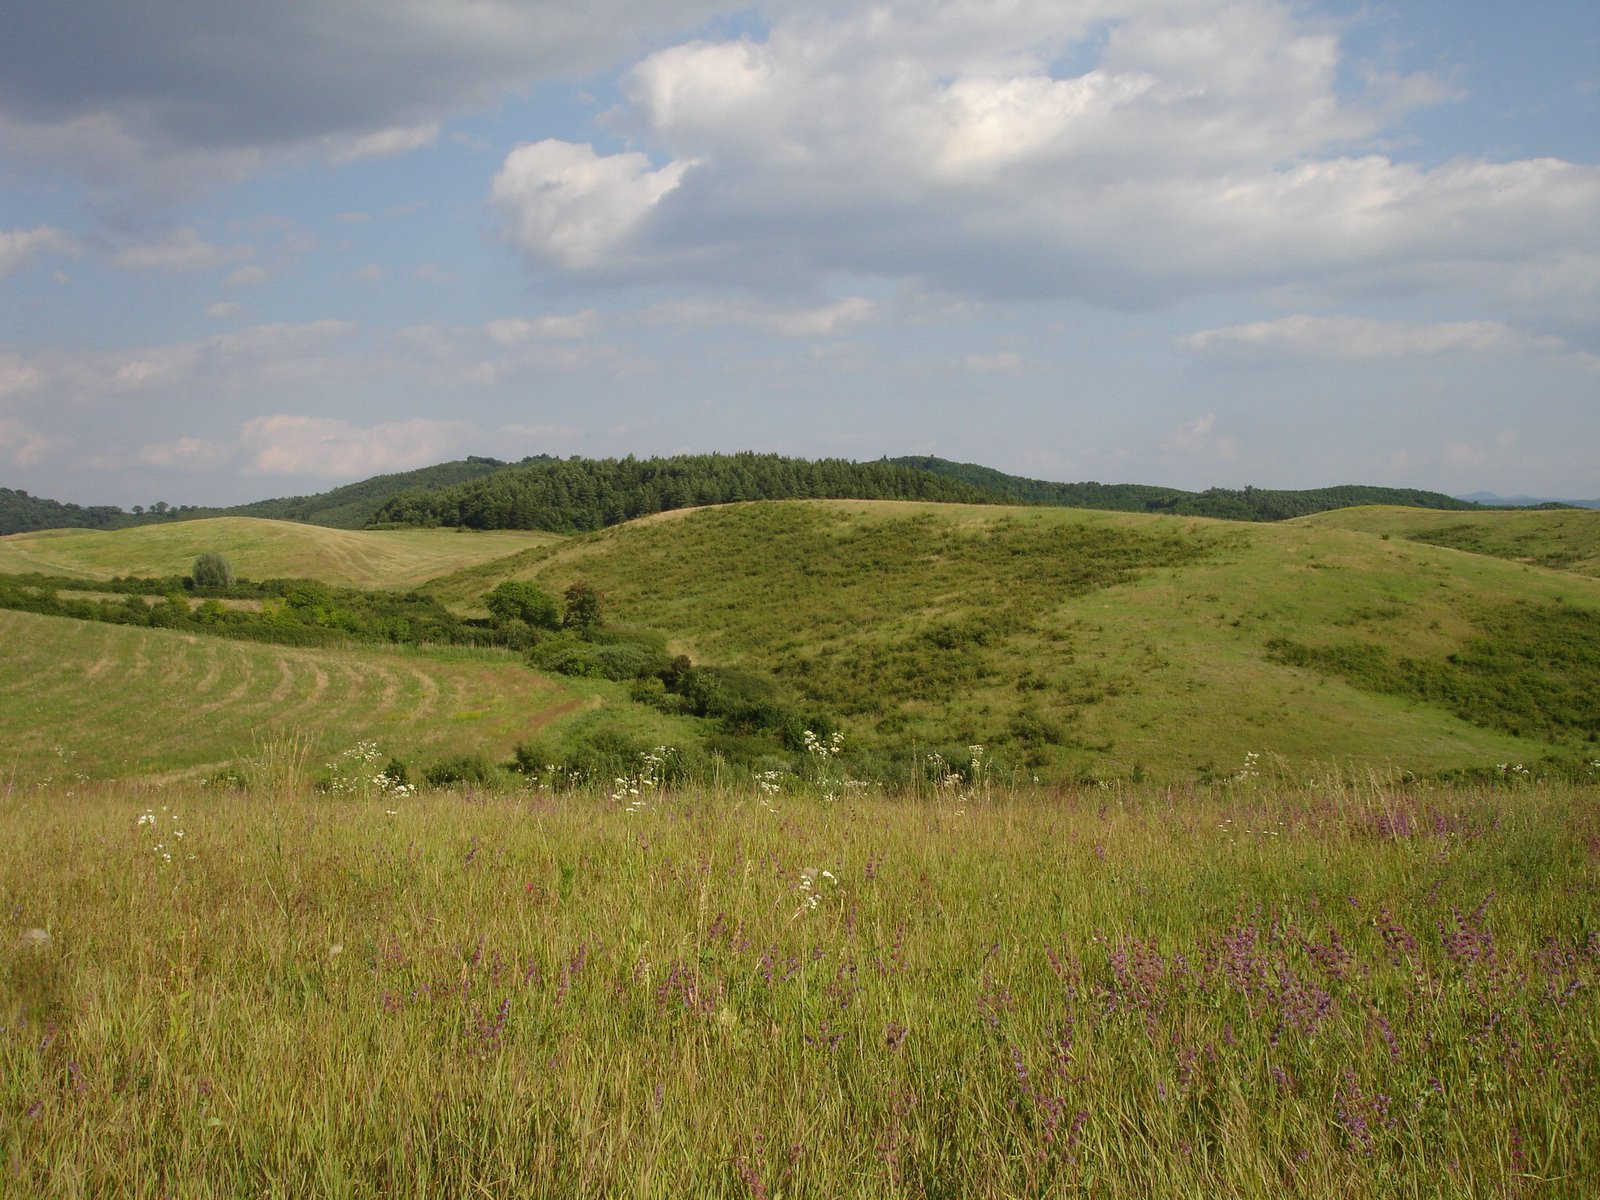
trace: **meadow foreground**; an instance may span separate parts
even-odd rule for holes
[[[1277,783],[1248,772],[1211,790],[1021,791],[952,786],[907,794],[652,789],[644,775],[609,793],[312,791],[285,777],[245,791],[100,782],[0,793],[0,900],[12,926],[1,949],[0,1141],[7,1194],[171,1196],[1583,1196],[1600,1189],[1599,794],[1509,773],[1494,789],[1398,788],[1376,777]]]

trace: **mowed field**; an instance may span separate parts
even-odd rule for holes
[[[199,555],[211,550],[225,554],[239,576],[250,579],[313,578],[329,584],[371,588],[411,588],[435,576],[531,548],[561,541],[558,535],[535,532],[463,532],[433,529],[348,531],[281,521],[229,517],[138,527],[120,531],[51,530],[0,537],[0,574],[42,573],[94,580],[123,576],[166,577],[187,575]]]
[[[514,656],[480,651],[429,652],[382,648],[302,649],[0,611],[0,729],[0,774],[23,780],[205,775],[250,759],[263,739],[288,736],[302,741],[314,756],[332,757],[362,741],[376,741],[384,751],[408,757],[481,751],[499,759],[549,721],[582,708],[591,695],[532,672]]]

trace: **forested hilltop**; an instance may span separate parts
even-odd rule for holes
[[[597,459],[532,456],[515,463],[475,456],[401,473],[381,475],[319,494],[272,499],[226,508],[155,503],[126,510],[113,506],[82,507],[0,487],[0,535],[56,528],[110,529],[219,516],[259,517],[353,530],[375,525],[446,526],[567,533],[594,530],[653,513],[682,508],[761,499],[885,499],[1036,505],[1271,522],[1359,505],[1384,505],[1443,510],[1486,510],[1486,506],[1429,491],[1363,486],[1300,490],[1212,488],[1201,492],[1141,484],[1061,483],[1014,476],[985,466],[930,457],[905,457],[861,463],[840,459],[811,460],[745,452],[652,458]]]
[[[840,459],[809,460],[746,452],[642,459],[550,459],[531,462],[450,488],[402,493],[389,500],[377,513],[374,524],[583,532],[670,510],[756,500],[817,499],[915,500],[954,503],[1010,503],[1008,496],[956,479],[883,460],[861,463]]]
[[[1278,521],[1331,510],[1366,505],[1384,505],[1446,510],[1480,510],[1486,506],[1431,491],[1355,485],[1299,490],[1211,488],[1199,493],[1171,488],[1139,484],[1061,483],[1009,475],[977,464],[959,463],[935,457],[896,457],[892,462],[952,478],[999,493],[1013,502],[1112,511],[1146,512],[1252,521]]]

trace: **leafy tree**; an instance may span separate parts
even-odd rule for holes
[[[594,632],[602,624],[602,594],[587,582],[580,580],[569,586],[565,593],[564,626],[586,636]]]
[[[512,621],[522,621],[539,628],[556,629],[562,624],[556,603],[550,595],[533,583],[521,581],[504,581],[496,586],[487,596],[485,602],[497,625],[503,625]]]
[[[190,572],[196,587],[225,589],[233,586],[235,582],[235,573],[229,561],[219,553],[214,551],[207,551],[196,559]]]

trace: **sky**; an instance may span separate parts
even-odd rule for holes
[[[647,456],[741,450],[859,459],[926,453],[1050,480],[1302,488],[1351,483],[1578,498],[1600,497],[1600,6],[1586,0],[902,0],[778,0],[738,8],[708,0],[50,0],[0,1],[0,485],[79,504],[226,504],[300,493],[470,455]]]

